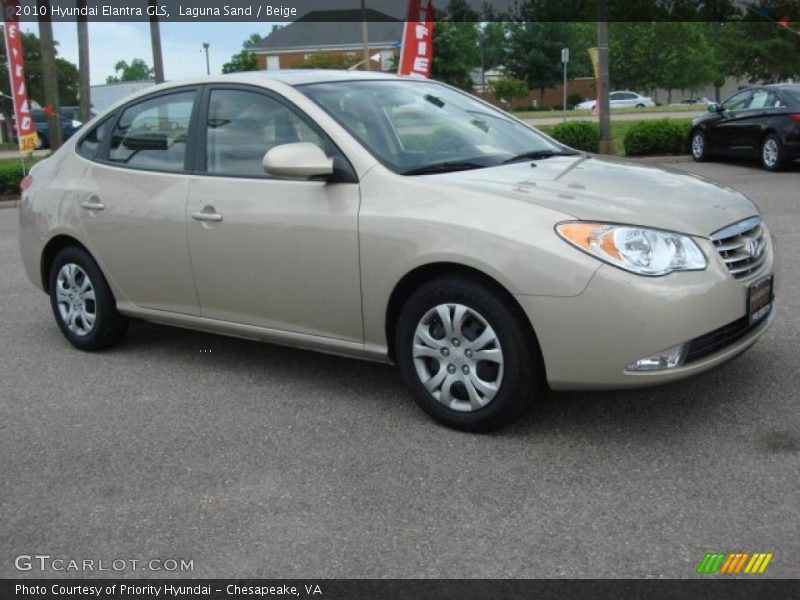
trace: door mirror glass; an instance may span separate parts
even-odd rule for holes
[[[273,148],[264,155],[262,163],[265,171],[269,174],[278,177],[297,179],[307,179],[325,177],[333,175],[333,159],[328,157],[317,145],[307,142],[299,142],[280,145]]]
[[[721,110],[721,106],[714,102],[707,104],[707,108],[708,112],[713,113],[718,112]]]

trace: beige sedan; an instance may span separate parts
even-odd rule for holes
[[[418,404],[435,419],[452,427],[482,432],[513,420],[545,389],[615,388],[659,384],[702,372],[743,352],[761,336],[774,318],[773,243],[755,205],[740,193],[698,177],[602,159],[574,151],[474,97],[436,82],[375,74],[308,70],[234,75],[169,83],[126,99],[92,121],[24,181],[20,213],[22,254],[28,277],[49,295],[57,324],[70,343],[82,350],[100,350],[123,339],[129,317],[396,364]]]

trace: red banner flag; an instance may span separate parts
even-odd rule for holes
[[[27,154],[32,152],[38,144],[38,137],[34,122],[32,118],[24,72],[23,59],[23,51],[17,13],[19,4],[18,0],[3,0],[4,34],[9,73],[9,77],[16,121],[16,127],[19,143],[20,153]]]
[[[404,26],[402,45],[398,71],[398,75],[417,75],[428,78],[430,75],[433,52],[434,12],[432,1],[428,1],[427,7],[423,11],[421,7],[421,0],[409,0],[409,7],[408,16]]]

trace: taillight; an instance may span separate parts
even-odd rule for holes
[[[20,184],[20,192],[23,193],[32,185],[33,181],[33,179],[31,175],[26,175],[22,180]]]
[[[789,114],[790,119],[799,124],[800,124],[800,113]]]

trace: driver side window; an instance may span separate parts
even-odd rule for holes
[[[752,90],[745,90],[731,97],[722,104],[723,108],[730,111],[747,109],[749,107],[753,94]]]
[[[271,149],[279,145],[301,142],[309,142],[318,146],[327,154],[332,154],[324,140],[300,117],[280,102],[262,93],[233,89],[211,91],[206,122],[206,169],[209,174],[261,178],[269,177],[262,167],[263,156]]]

